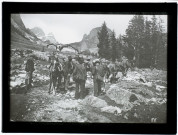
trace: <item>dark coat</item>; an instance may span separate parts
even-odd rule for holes
[[[75,80],[86,80],[87,78],[87,74],[85,66],[82,64],[76,64],[75,67],[73,74],[74,81]]]
[[[74,69],[74,66],[72,61],[68,61],[64,63],[64,69],[63,67],[64,73],[64,75],[72,74]]]
[[[105,69],[106,68],[102,65],[97,65],[99,66],[93,66],[91,70],[92,74],[94,78],[94,81],[96,79],[100,79],[102,81],[106,72]]]
[[[34,67],[34,61],[30,58],[29,58],[26,63],[25,70],[25,71],[29,72],[29,71],[33,72],[35,70]]]

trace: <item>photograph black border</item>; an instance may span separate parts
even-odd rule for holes
[[[2,63],[3,61],[2,70],[2,76],[3,74],[2,83],[2,132],[7,133],[17,133],[57,133],[93,133],[114,134],[118,133],[123,134],[176,134],[177,125],[176,120],[177,122],[177,3],[47,3],[15,2],[3,2],[2,5]],[[148,124],[142,123],[138,124],[134,123],[84,123],[67,123],[45,122],[10,122],[10,91],[9,87],[10,71],[10,13],[37,14],[43,13],[50,14],[143,14],[141,15],[163,14],[168,15],[168,64],[167,73],[168,80],[167,99],[167,123],[159,124]]]

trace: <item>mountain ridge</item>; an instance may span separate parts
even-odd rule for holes
[[[29,40],[25,42],[30,42],[35,45],[35,44],[42,45],[46,45],[51,43],[55,44],[59,44],[58,43],[55,38],[53,33],[51,32],[47,34],[46,35],[42,28],[38,27],[37,26],[31,29],[25,27],[25,26],[22,19],[21,18],[20,14],[12,14],[11,17],[11,34],[16,33],[16,36],[12,36],[12,39],[15,41],[17,41],[17,39],[13,39],[14,37],[18,37],[18,40],[20,40],[20,37],[23,37],[22,41],[27,40]],[[103,27],[96,27],[90,30],[89,34],[84,34],[81,40],[81,41],[67,44],[70,45],[77,49],[81,52],[88,50],[93,53],[97,53],[98,52],[98,48],[97,45],[99,42],[98,37],[98,33],[101,29]],[[112,32],[109,28],[108,28],[107,29],[110,36]],[[18,33],[21,36],[17,36]]]
[[[83,51],[89,50],[90,52],[97,53],[98,49],[97,45],[99,42],[98,37],[98,33],[101,29],[101,27],[97,27],[95,28],[94,28],[90,31],[88,35],[86,34],[84,34],[82,40],[80,42],[76,42],[69,44],[74,47],[75,47],[80,51],[82,52]],[[112,32],[109,28],[108,28],[107,29],[110,36]]]
[[[35,28],[30,29],[38,38],[47,43],[51,43],[56,44],[58,43],[54,36],[55,35],[51,32],[47,34],[45,34],[42,28],[38,27],[33,27]]]

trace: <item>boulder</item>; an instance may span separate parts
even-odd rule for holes
[[[118,104],[122,104],[123,105],[127,103],[129,103],[130,97],[132,94],[131,92],[125,89],[121,88],[120,88],[116,85],[112,86],[111,84],[111,86],[107,92],[106,93],[107,96],[112,100],[113,100]]]
[[[26,74],[18,74],[18,77],[23,78],[27,77],[26,76]]]
[[[158,91],[162,91],[167,88],[165,86],[157,85],[156,86],[156,90]]]
[[[97,97],[91,96],[89,96],[84,99],[82,104],[85,105],[87,105],[98,108],[102,108],[108,106],[107,103],[103,100]]]
[[[146,83],[147,82],[144,76],[136,71],[132,72],[130,70],[127,74],[127,76],[123,78],[123,80],[130,81],[134,81]]]
[[[107,106],[102,108],[101,107],[101,112],[105,112],[114,114],[114,113],[118,114],[121,113],[121,109],[119,107]]]
[[[123,75],[122,72],[118,72],[116,76],[117,79],[118,77],[118,79],[122,78]]]
[[[149,87],[153,87],[153,83],[151,82],[147,82],[142,84],[145,85]]]

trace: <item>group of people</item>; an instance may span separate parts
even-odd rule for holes
[[[105,79],[110,79],[111,84],[113,80],[116,80],[116,75],[118,71],[122,71],[123,75],[127,72],[128,68],[126,68],[128,64],[122,60],[122,62],[118,62],[117,60],[114,62],[110,62],[104,59],[96,59],[92,61],[90,59],[84,60],[84,58],[78,55],[74,58],[73,58],[69,55],[68,58],[69,59],[60,61],[58,58],[54,56],[50,61],[49,70],[50,81],[49,88],[49,93],[50,95],[53,91],[55,95],[56,94],[56,90],[59,89],[63,89],[67,92],[69,84],[71,78],[72,78],[76,85],[75,94],[75,98],[78,99],[84,99],[87,94],[85,87],[85,85],[87,78],[87,72],[91,72],[93,81],[94,87],[94,96],[98,96],[103,93],[102,92],[102,88],[105,87]],[[27,82],[27,91],[31,86],[32,78],[32,74],[34,70],[34,63],[32,59],[33,58],[31,58],[27,60],[26,68],[28,81]],[[64,87],[62,87],[62,80],[65,80],[63,81]],[[126,64],[124,66],[123,62],[124,63]]]
[[[92,65],[88,62],[90,61],[88,58],[86,62],[83,57],[76,56],[76,57],[72,59],[71,55],[70,57],[69,55],[68,60],[60,62],[58,58],[53,58],[55,59],[51,60],[51,63],[49,67],[50,77],[50,83],[49,92],[50,94],[53,90],[55,93],[56,89],[60,89],[62,85],[61,81],[63,76],[64,82],[64,90],[67,91],[69,86],[70,78],[72,78],[76,85],[75,94],[75,98],[78,99],[84,99],[87,94],[85,87],[85,85],[87,78],[87,72],[91,72],[93,76],[94,84],[94,95],[97,96],[99,95],[101,87],[101,80],[103,76],[104,78],[104,73],[101,72],[104,71],[101,66],[98,66],[99,61],[93,62],[93,65]],[[100,76],[100,77],[97,76],[101,75]]]

